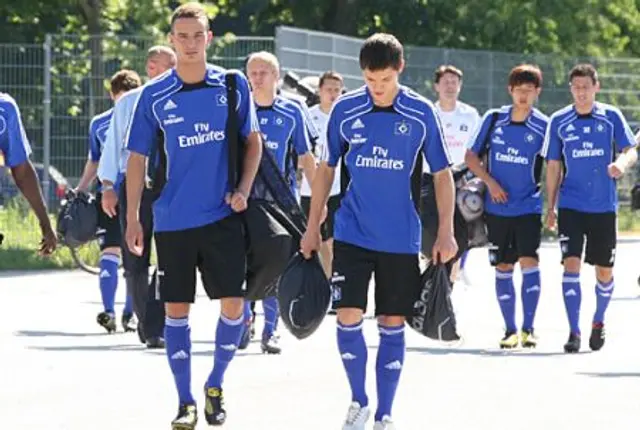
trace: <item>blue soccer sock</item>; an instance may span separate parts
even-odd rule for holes
[[[538,267],[533,267],[531,268],[522,269],[523,280],[521,290],[521,297],[523,309],[523,322],[522,329],[529,332],[533,330],[535,316],[541,292],[541,287],[540,272]]]
[[[245,327],[244,320],[244,315],[234,321],[222,315],[219,319],[216,331],[214,358],[214,365],[207,382],[207,388],[222,388],[225,373],[234,356],[241,339]]]
[[[368,399],[365,386],[366,382],[367,348],[362,330],[363,324],[363,320],[358,323],[353,325],[344,325],[338,322],[337,331],[337,337],[338,347],[349,382],[352,393],[352,401],[356,402],[362,406],[368,406]]]
[[[375,421],[381,421],[385,415],[391,416],[392,408],[401,373],[403,367],[405,355],[405,345],[404,326],[388,327],[379,325],[380,341],[376,363],[376,381],[378,400],[378,407],[375,414]]]
[[[611,299],[614,289],[614,281],[612,278],[609,282],[605,283],[598,281],[595,288],[596,296],[596,310],[594,316],[593,323],[604,323],[605,313],[607,309]]]
[[[134,314],[133,313],[133,301],[131,295],[127,294],[126,295],[125,302],[123,310],[123,314],[130,315]]]
[[[563,276],[563,281],[562,283],[565,307],[570,327],[571,333],[580,334],[579,320],[581,303],[581,296],[580,277],[579,273],[573,273],[565,272]]]
[[[464,251],[460,258],[460,269],[461,271],[464,270],[465,265],[468,257],[469,251],[469,250],[465,251]]]
[[[279,310],[277,298],[276,296],[266,298],[262,301],[264,313],[264,323],[263,338],[267,339],[271,337],[275,331],[277,327],[277,323],[279,318]]]
[[[120,257],[117,255],[109,253],[102,253],[99,264],[100,268],[99,283],[103,306],[105,312],[113,315],[115,306],[115,298],[118,282],[118,268],[120,261]]]
[[[513,270],[507,271],[501,271],[496,269],[495,273],[496,293],[498,301],[503,317],[505,323],[506,331],[511,333],[517,331],[515,320],[515,304],[516,300],[515,295],[515,290],[513,282]]]
[[[179,398],[180,404],[191,404],[195,403],[191,390],[191,347],[190,330],[188,317],[182,318],[174,318],[166,317],[164,333],[166,346],[166,352],[171,370],[173,374],[175,383]]]

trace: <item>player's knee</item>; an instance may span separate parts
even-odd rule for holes
[[[565,259],[563,264],[565,272],[572,273],[579,273],[581,264],[580,263],[580,259],[577,257],[569,257]]]
[[[226,298],[221,298],[221,313],[227,318],[232,320],[236,320],[242,316],[244,312],[244,299],[240,297],[230,297]]]
[[[173,319],[179,319],[187,317],[189,315],[190,307],[190,303],[165,303],[165,308],[166,316]]]
[[[500,263],[495,266],[497,271],[504,272],[508,272],[513,271],[514,267],[514,264]]]
[[[345,325],[353,325],[359,323],[363,318],[363,310],[356,308],[339,308],[337,311],[337,320],[340,324]]]
[[[595,267],[596,273],[596,277],[599,283],[609,283],[613,278],[613,268],[598,266]]]
[[[379,325],[387,327],[397,327],[403,325],[405,321],[405,317],[401,316],[385,316],[383,315],[378,317],[378,321]]]
[[[521,257],[520,259],[519,257],[519,262],[521,269],[529,269],[533,268],[538,267],[538,261],[536,258],[530,257]]]

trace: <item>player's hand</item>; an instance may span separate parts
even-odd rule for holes
[[[495,203],[506,203],[508,199],[508,195],[504,190],[498,183],[498,182],[492,179],[486,184],[492,200]]]
[[[432,261],[439,263],[445,263],[454,258],[458,251],[458,247],[454,235],[451,233],[438,233],[436,241],[432,249]]]
[[[309,227],[305,232],[301,240],[300,245],[300,250],[302,254],[306,259],[310,259],[313,252],[319,250],[322,242],[322,239],[319,228],[315,227]]]
[[[127,227],[125,235],[127,245],[132,254],[139,256],[142,256],[144,248],[143,234],[143,230],[141,224],[137,219],[135,221],[127,223]]]
[[[234,212],[238,213],[246,210],[248,206],[247,198],[243,192],[237,190],[232,194],[227,194],[225,199],[227,204],[229,204]]]
[[[548,229],[552,231],[555,231],[557,222],[557,215],[554,209],[549,209],[546,216],[546,224]]]
[[[608,165],[608,173],[611,178],[616,179],[617,179],[623,176],[625,172],[625,169],[617,164],[617,163],[614,162]]]
[[[42,227],[42,237],[39,248],[38,253],[43,256],[47,256],[51,255],[56,248],[57,244],[57,237],[50,224]]]
[[[104,191],[102,195],[102,201],[101,203],[103,211],[111,218],[115,217],[117,215],[116,211],[116,207],[118,203],[118,199],[117,195],[113,189],[109,189],[111,190]]]

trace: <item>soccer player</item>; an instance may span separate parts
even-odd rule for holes
[[[98,184],[96,203],[98,210],[98,230],[97,235],[101,251],[99,283],[104,310],[97,315],[97,323],[110,333],[115,332],[116,328],[115,311],[115,299],[118,283],[118,268],[121,256],[120,247],[122,243],[122,237],[120,225],[118,218],[109,216],[101,209],[102,193],[114,190],[113,185]],[[113,108],[97,115],[91,120],[89,130],[89,156],[82,175],[77,186],[76,191],[86,192],[96,177],[99,163],[103,149],[107,131],[113,112]],[[125,93],[140,86],[142,81],[136,72],[129,70],[121,70],[112,77],[110,83],[110,97],[115,102]],[[127,293],[121,321],[124,332],[137,330],[133,323],[133,307],[131,296]]]
[[[432,103],[409,89],[399,85],[399,76],[404,67],[403,45],[391,34],[375,34],[366,40],[361,48],[359,59],[366,86],[339,97],[331,112],[327,128],[328,162],[322,162],[312,190],[312,199],[308,228],[301,242],[301,250],[307,259],[321,244],[320,224],[333,182],[337,164],[341,159],[351,181],[335,215],[334,250],[332,286],[337,303],[337,343],[352,392],[351,404],[342,430],[363,430],[370,415],[369,403],[365,388],[367,348],[363,334],[363,314],[367,308],[368,289],[371,275],[375,274],[375,314],[378,319],[380,342],[376,363],[377,391],[378,402],[374,430],[390,430],[394,428],[391,417],[393,403],[405,356],[404,322],[406,316],[411,314],[420,288],[419,254],[421,243],[421,224],[416,203],[422,169],[420,165],[424,154],[433,174],[440,215],[438,237],[433,248],[432,259],[447,262],[458,252],[453,232],[454,188],[448,153],[443,137],[440,122]]]
[[[542,199],[540,185],[543,164],[543,160],[540,154],[549,118],[533,107],[542,89],[542,73],[537,66],[523,64],[512,69],[508,78],[508,89],[514,104],[487,111],[478,130],[472,138],[472,144],[465,157],[469,169],[486,184],[485,213],[489,242],[489,262],[495,269],[495,283],[497,299],[505,322],[505,334],[500,343],[501,348],[516,348],[520,340],[522,347],[534,347],[538,344],[534,332],[534,320],[541,289],[538,251],[541,240],[542,220]],[[513,279],[514,263],[519,263],[523,276],[521,295],[524,316],[519,340],[515,317],[516,299]]]
[[[326,141],[326,133],[329,114],[335,102],[342,93],[344,82],[341,75],[333,71],[328,71],[320,75],[318,89],[320,103],[309,109],[310,116],[320,136],[314,148],[314,154],[317,160],[325,159],[329,156]],[[323,242],[320,250],[320,254],[327,278],[331,278],[334,221],[335,213],[340,203],[341,185],[339,164],[336,169],[335,178],[331,188],[327,205],[327,216],[321,228]],[[303,177],[301,188],[301,205],[308,219],[311,203],[311,184]]]
[[[312,181],[315,174],[315,160],[312,154],[305,121],[305,116],[298,104],[276,94],[280,70],[279,62],[275,56],[268,52],[262,51],[251,54],[247,63],[247,72],[256,106],[259,125],[266,147],[277,162],[284,176],[290,183],[292,192],[297,196],[298,190],[296,182],[296,167],[299,161],[303,167],[305,176],[308,181]],[[278,344],[278,337],[275,333],[279,316],[277,297],[273,296],[264,299],[263,303],[265,322],[261,342],[263,352],[277,354],[281,352],[281,348]],[[251,313],[247,301],[245,311],[246,325],[249,329]],[[248,337],[245,333],[241,347],[246,347]]]
[[[173,430],[193,430],[197,422],[196,402],[191,391],[191,345],[189,319],[190,304],[195,300],[197,268],[201,274],[204,288],[210,299],[221,299],[221,312],[216,331],[213,369],[205,384],[205,418],[209,425],[222,425],[227,417],[223,400],[223,377],[236,352],[243,330],[243,314],[246,255],[242,216],[260,162],[262,145],[252,98],[246,78],[240,71],[229,72],[237,82],[238,100],[236,108],[241,135],[246,140],[243,167],[238,185],[229,183],[228,174],[229,151],[226,133],[227,95],[224,70],[206,63],[206,50],[213,38],[203,4],[192,2],[180,6],[173,12],[169,37],[177,55],[177,66],[143,87],[138,99],[126,139],[130,153],[127,165],[127,243],[132,252],[140,255],[143,247],[143,232],[138,217],[147,156],[156,144],[159,161],[153,180],[159,193],[153,205],[154,235],[158,259],[159,292],[166,309],[165,333],[166,351],[179,399],[179,411],[172,423]]]
[[[596,306],[589,343],[590,348],[595,351],[600,350],[605,342],[604,319],[614,288],[613,270],[617,239],[617,197],[616,182],[637,159],[636,142],[628,123],[618,108],[595,100],[600,87],[596,69],[591,64],[578,64],[569,73],[570,87],[574,102],[551,116],[542,153],[547,161],[547,197],[548,201],[547,224],[549,228],[556,228],[556,219],[564,268],[562,283],[565,307],[570,325],[570,336],[564,347],[565,353],[579,352],[581,345],[581,333],[579,323],[581,299],[580,273],[583,251],[586,239],[585,263],[594,265],[597,282],[595,288]]]
[[[4,159],[7,166],[11,169],[11,173],[18,188],[27,200],[38,220],[42,236],[38,251],[40,255],[49,256],[56,248],[57,239],[51,224],[36,172],[29,158],[32,152],[22,121],[20,110],[15,100],[8,94],[0,92],[0,152]]]
[[[164,305],[155,298],[155,289],[149,287],[149,271],[151,251],[151,242],[153,230],[152,199],[150,190],[145,189],[142,195],[139,218],[142,225],[145,243],[143,255],[139,257],[131,253],[124,242],[122,248],[124,274],[128,293],[133,301],[133,309],[138,321],[138,332],[141,342],[151,349],[164,347],[163,333],[165,316]],[[98,177],[103,184],[102,209],[110,217],[114,218],[119,215],[122,234],[126,231],[126,181],[124,177],[128,152],[124,146],[125,131],[132,117],[134,106],[142,87],[124,94],[115,104],[98,167]],[[146,70],[148,78],[153,79],[176,65],[176,56],[171,48],[158,45],[150,48],[147,53]],[[120,199],[115,189],[119,189]]]

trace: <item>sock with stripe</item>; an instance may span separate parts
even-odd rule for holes
[[[515,320],[515,305],[516,301],[515,294],[515,290],[513,282],[513,271],[503,271],[496,269],[495,273],[496,293],[499,305],[504,319],[506,331],[512,333],[517,331]]]
[[[522,269],[522,273],[523,277],[521,291],[521,297],[523,309],[523,323],[522,327],[523,331],[532,331],[536,312],[541,292],[541,287],[540,272],[538,267]]]
[[[277,297],[275,296],[265,298],[262,302],[264,313],[264,323],[263,338],[269,339],[274,333],[276,329],[279,316],[279,311]]]
[[[99,265],[100,269],[99,279],[99,283],[102,301],[105,312],[113,315],[115,306],[115,298],[118,282],[118,267],[120,262],[120,258],[118,255],[107,253],[103,253],[100,259]]]
[[[190,330],[188,317],[180,318],[174,318],[166,317],[164,333],[165,339],[166,353],[172,373],[173,373],[175,385],[178,393],[180,404],[194,404],[195,402],[191,390],[191,347]]]
[[[244,319],[244,314],[235,320],[233,320],[221,315],[219,319],[216,331],[214,358],[214,365],[212,371],[209,376],[207,384],[207,388],[222,388],[225,373],[230,363],[233,359],[245,328]]]
[[[358,403],[361,407],[368,406],[368,398],[366,394],[366,369],[368,352],[364,337],[362,330],[363,324],[363,320],[358,323],[353,325],[344,325],[338,322],[337,331],[337,337],[338,347],[351,389],[352,393],[352,401]]]
[[[605,313],[607,309],[611,299],[614,289],[614,281],[612,278],[609,282],[605,283],[598,281],[595,288],[596,296],[596,310],[594,316],[593,323],[604,323]]]
[[[581,294],[580,277],[579,273],[575,273],[565,272],[563,276],[563,280],[562,284],[565,307],[570,327],[571,333],[580,334],[579,320],[581,303]]]
[[[375,415],[375,421],[381,421],[384,416],[391,416],[392,408],[405,358],[405,346],[404,325],[393,327],[379,325],[380,341],[376,363],[376,381],[378,400],[378,406]]]

